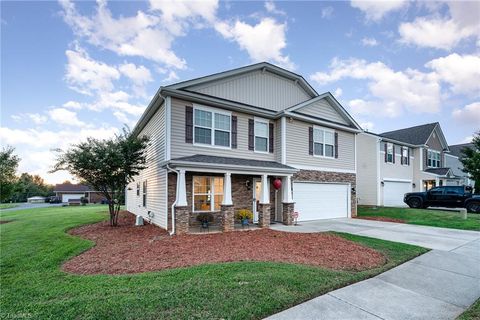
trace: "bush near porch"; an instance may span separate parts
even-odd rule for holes
[[[91,319],[95,318],[136,319],[259,319],[337,288],[365,279],[410,259],[426,251],[419,247],[351,235],[341,235],[346,238],[382,252],[389,259],[384,266],[360,272],[341,271],[295,264],[260,262],[245,262],[223,263],[129,275],[94,275],[82,276],[63,273],[60,268],[63,262],[94,246],[94,242],[85,240],[65,233],[71,228],[108,219],[107,211],[99,206],[60,207],[24,210],[0,213],[1,220],[13,220],[9,223],[0,224],[0,229],[2,240],[0,244],[1,265],[0,318],[32,318]]]
[[[443,211],[432,209],[419,209],[405,208],[383,207],[359,206],[357,209],[358,213],[356,217],[361,218],[386,218],[403,220],[405,223],[412,224],[448,228],[469,230],[480,231],[480,214],[468,214],[466,220],[463,220],[458,212],[447,211]]]

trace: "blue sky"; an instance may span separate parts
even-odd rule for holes
[[[480,2],[416,2],[397,0],[383,2],[347,1],[342,2],[236,1],[207,1],[94,2],[22,2],[1,1],[1,145],[13,145],[22,159],[19,170],[42,175],[48,182],[55,183],[71,177],[66,173],[47,174],[54,158],[53,148],[64,148],[89,136],[108,137],[119,131],[124,123],[133,126],[159,86],[261,61],[268,61],[303,75],[319,93],[330,90],[363,127],[374,132],[382,132],[429,122],[439,121],[450,144],[465,142],[480,128]]]

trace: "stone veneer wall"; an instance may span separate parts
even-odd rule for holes
[[[306,181],[329,182],[337,182],[350,183],[352,188],[356,188],[356,174],[352,173],[329,172],[312,170],[301,170],[294,174],[292,181]],[[356,194],[351,191],[351,216],[356,218],[357,212],[357,207]]]

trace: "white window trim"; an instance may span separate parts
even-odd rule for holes
[[[220,210],[215,210],[215,195],[222,195],[223,197],[223,187],[220,193],[216,193],[215,191],[215,187],[214,183],[212,183],[214,178],[219,178],[224,180],[224,177],[220,176],[193,176],[192,179],[192,212],[196,213],[209,212],[216,212]],[[194,186],[195,188],[194,179],[197,177],[202,177],[210,179],[211,187],[211,199],[210,210],[201,210],[195,211],[195,197]],[[196,195],[208,195],[208,193],[199,193]]]
[[[427,152],[427,167],[430,168],[440,168],[441,166],[441,152],[434,150],[430,150],[430,148]],[[432,160],[438,161],[438,166],[434,166],[428,165],[428,161],[430,161],[432,164],[433,162]],[[438,160],[436,159],[431,158],[431,154],[432,156],[434,154],[438,154]]]
[[[335,159],[335,130],[323,127],[315,126],[313,128],[313,156],[315,157],[329,159]],[[325,139],[325,132],[329,132],[333,134],[333,138],[334,140],[332,145],[333,147],[333,155],[331,156],[326,156],[325,153],[325,144],[326,146]],[[324,131],[323,138],[323,142],[316,142],[315,139],[315,130],[320,130]],[[315,152],[315,143],[322,143],[323,145],[323,155],[316,155]]]
[[[394,159],[395,155],[394,148],[394,144],[389,142],[386,143],[387,146],[386,151],[387,149],[386,153],[387,151],[386,160],[387,160],[386,163],[389,164],[394,164]],[[389,146],[393,147],[391,148],[392,154],[392,161],[389,161],[388,158],[389,158],[388,156],[390,155],[389,150]]]
[[[401,155],[400,153],[401,159],[401,163],[403,162],[402,166],[409,166],[409,151],[408,147],[401,147]],[[406,156],[404,157],[403,155],[403,151],[406,151]],[[402,158],[405,158],[407,161],[407,163],[405,163],[404,159]]]
[[[232,126],[231,122],[232,116],[231,112],[205,106],[201,105],[193,104],[193,145],[195,146],[212,148],[223,149],[232,149]],[[220,114],[225,115],[230,117],[230,121],[229,140],[229,146],[221,146],[215,145],[215,130],[226,132],[226,130],[220,129],[215,129],[215,114]],[[212,127],[207,127],[195,124],[195,110],[199,110],[209,112],[212,114]],[[211,130],[211,143],[207,144],[195,142],[195,127],[203,128]]]
[[[269,154],[269,148],[270,142],[269,135],[270,137],[269,131],[270,125],[269,127],[270,121],[267,119],[255,117],[254,118],[254,152],[257,153]],[[256,150],[256,139],[257,135],[255,131],[255,124],[256,122],[265,123],[267,126],[266,137],[258,136],[258,137],[267,139],[266,149],[268,149],[266,151]]]

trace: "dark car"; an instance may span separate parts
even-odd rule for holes
[[[52,204],[61,203],[61,201],[60,197],[52,196],[47,198],[48,202]]]
[[[471,190],[463,186],[441,186],[439,187],[435,187],[425,192],[420,192],[406,193],[404,196],[404,201],[409,207],[414,208],[441,207],[459,207],[466,208],[468,212],[480,213],[480,195],[472,194]]]

